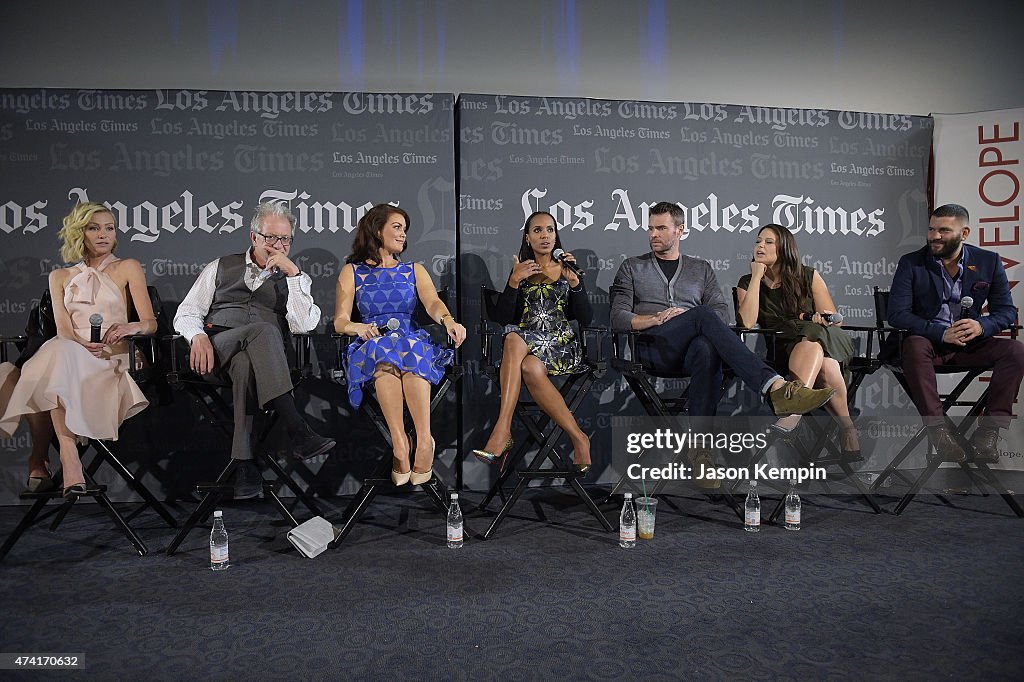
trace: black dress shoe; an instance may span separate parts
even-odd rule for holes
[[[946,426],[938,426],[929,428],[929,435],[936,452],[936,456],[942,461],[955,462],[962,462],[966,460],[966,454],[962,448]]]
[[[254,498],[260,496],[262,492],[263,477],[254,460],[241,460],[235,470],[232,483],[233,489],[233,496],[235,500],[241,500]]]
[[[976,429],[970,439],[970,443],[974,450],[974,460],[979,462],[990,463],[998,463],[1000,457],[998,449],[998,430],[982,426]]]
[[[309,429],[293,446],[291,454],[294,459],[301,460],[306,460],[325,453],[334,448],[336,444],[335,440],[330,438],[321,436]]]

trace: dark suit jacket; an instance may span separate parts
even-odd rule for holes
[[[897,267],[888,301],[887,316],[890,325],[930,339],[937,344],[941,343],[946,327],[942,324],[929,321],[940,311],[943,292],[943,280],[939,264],[934,260],[927,245],[921,249],[902,256]],[[969,317],[980,321],[984,337],[990,337],[1014,324],[1018,312],[1012,302],[1006,274],[999,253],[964,244],[965,260],[961,296],[974,298]],[[987,301],[988,315],[980,314]],[[959,314],[959,307],[953,306],[954,318]]]

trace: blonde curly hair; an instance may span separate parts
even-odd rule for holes
[[[77,204],[63,220],[63,226],[57,235],[63,242],[61,249],[61,256],[64,262],[72,263],[85,259],[86,252],[84,235],[85,229],[96,213],[107,213],[116,219],[111,209],[99,202],[86,202]],[[114,246],[112,250],[116,250],[116,241]]]

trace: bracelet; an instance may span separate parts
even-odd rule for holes
[[[445,318],[452,318],[454,323],[454,318],[450,312],[447,312],[441,316],[438,322],[444,326],[444,322]]]

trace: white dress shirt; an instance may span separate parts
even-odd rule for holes
[[[204,333],[204,321],[213,301],[216,287],[216,278],[220,258],[206,266],[179,306],[173,322],[174,329],[190,343],[195,335]],[[321,318],[321,309],[314,303],[311,293],[311,279],[305,272],[293,277],[286,277],[288,289],[288,297],[286,305],[286,318],[290,331],[298,333],[309,332],[316,328]],[[246,267],[244,273],[244,283],[253,292],[270,279],[259,275],[264,271],[252,260],[251,249],[245,253]]]

